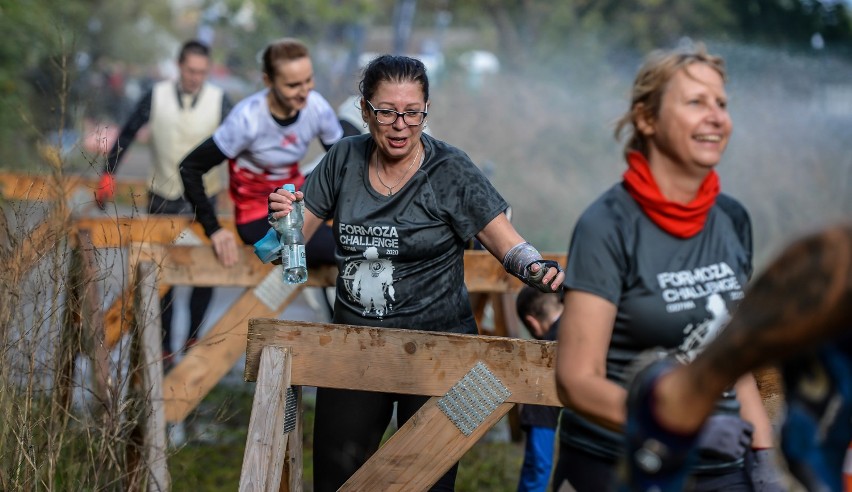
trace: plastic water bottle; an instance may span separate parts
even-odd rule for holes
[[[302,230],[304,220],[303,215],[303,201],[293,202],[293,209],[287,216],[277,219],[272,225],[279,234],[284,281],[289,284],[300,284],[306,282],[308,277],[304,241]],[[295,186],[291,184],[285,184],[284,189],[295,194]]]

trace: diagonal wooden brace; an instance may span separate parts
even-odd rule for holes
[[[512,394],[493,374],[481,360],[441,398],[433,397],[408,421],[341,487],[340,491],[357,491],[369,489],[391,491],[416,491],[427,490],[461,458],[479,439],[515,405],[504,401]]]

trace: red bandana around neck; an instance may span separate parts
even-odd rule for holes
[[[640,153],[636,151],[630,151],[626,157],[628,167],[623,176],[625,187],[630,195],[634,198],[648,217],[657,225],[668,233],[679,238],[689,238],[701,231],[705,223],[708,212],[712,207],[720,190],[718,174],[712,169],[700,186],[696,196],[690,203],[684,205],[667,200],[660,191],[651,172],[646,158]]]

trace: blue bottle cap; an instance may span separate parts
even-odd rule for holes
[[[288,183],[283,186],[283,188],[291,193],[295,193],[295,188],[294,184]]]

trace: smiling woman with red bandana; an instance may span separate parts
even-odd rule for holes
[[[630,109],[617,124],[616,137],[626,130],[630,136],[624,151],[628,168],[622,181],[606,192],[583,213],[573,232],[566,271],[564,311],[559,330],[557,370],[558,390],[565,407],[561,420],[559,457],[554,476],[555,489],[566,481],[579,492],[616,490],[617,464],[624,451],[626,370],[639,353],[658,346],[685,360],[695,356],[726,324],[752,272],[751,220],[741,203],[721,193],[716,170],[733,131],[728,109],[723,61],[699,45],[688,50],[654,52],[645,62],[634,81]],[[697,464],[692,470],[689,490],[752,491],[751,470],[745,469],[746,454],[772,447],[771,427],[752,376],[745,376],[728,392],[718,395],[716,426],[709,432]]]

